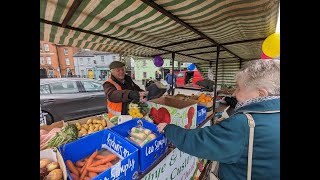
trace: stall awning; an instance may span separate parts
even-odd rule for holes
[[[262,41],[267,37],[275,32],[278,14],[279,0],[164,0],[47,0],[41,0],[40,23],[40,39],[54,43],[100,51],[105,51],[128,55],[151,57],[155,55],[160,55],[171,58],[170,52],[176,52],[176,60],[184,62],[193,62],[202,65],[216,60],[216,50],[218,45],[222,48],[219,57],[224,61],[260,59]]]

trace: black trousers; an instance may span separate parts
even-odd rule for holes
[[[168,95],[174,95],[175,91],[175,88],[171,87],[167,90]],[[172,92],[172,94],[169,93]]]

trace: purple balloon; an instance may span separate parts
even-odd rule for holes
[[[160,56],[155,56],[153,60],[155,66],[157,67],[161,67],[162,66],[164,62],[162,57]]]

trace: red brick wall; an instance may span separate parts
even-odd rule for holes
[[[60,62],[61,74],[62,76],[67,75],[67,68],[69,68],[72,72],[73,75],[75,75],[75,71],[73,55],[75,52],[74,53],[74,48],[66,46],[58,46],[58,54]],[[66,58],[69,58],[70,65],[67,65],[66,62]],[[68,51],[68,52],[66,55],[64,49],[67,49]]]
[[[47,75],[49,75],[49,69],[52,69],[54,72],[54,76],[56,77],[60,77],[60,75],[57,69],[59,66],[58,57],[56,51],[56,46],[50,42],[40,41],[40,46],[42,47],[42,51],[40,51],[40,57],[43,57],[44,59],[44,64],[41,64],[40,62],[40,58],[38,62],[40,63],[40,69],[45,68],[47,72]],[[48,44],[49,48],[49,51],[45,51],[44,44]],[[51,57],[51,64],[50,66],[47,62],[47,57]]]

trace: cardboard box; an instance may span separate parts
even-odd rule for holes
[[[163,122],[163,118],[159,118],[156,121],[155,117],[162,117],[165,112],[167,114],[166,115],[170,117],[170,124],[174,124],[181,127],[186,128],[196,128],[196,123],[197,103],[194,101],[184,100],[180,100],[172,98],[166,97],[159,97],[161,98],[154,99],[148,102],[148,103],[151,107],[150,114],[148,115],[154,118],[154,119],[153,119],[156,124],[160,121]]]
[[[41,129],[44,130],[49,131],[53,129],[54,128],[61,128],[66,126],[68,124],[63,121],[59,121],[54,123],[53,123],[50,125],[44,125],[40,126],[40,131]]]
[[[67,175],[66,166],[60,153],[57,148],[50,148],[48,149],[47,149],[40,151],[40,159],[44,159],[44,158],[48,159],[53,162],[58,162],[59,166],[63,173],[63,180],[67,180]]]
[[[205,106],[197,105],[197,126],[206,119],[206,115],[207,113],[206,108]]]
[[[139,171],[143,173],[149,167],[160,157],[167,151],[168,145],[167,138],[165,138],[164,134],[159,133],[155,124],[154,124],[142,119],[136,118],[123,123],[113,127],[109,129],[124,138],[125,138],[133,145],[139,150]],[[132,127],[137,127],[140,123],[143,127],[148,129],[152,131],[157,137],[148,143],[141,147],[135,143],[128,139],[130,131],[131,132]]]
[[[138,149],[130,143],[113,132],[108,129],[105,129],[86,136],[78,140],[59,147],[59,151],[61,152],[64,162],[67,160],[71,160],[73,163],[86,157],[90,155],[97,150],[105,149],[117,155],[121,160],[115,164],[105,171],[96,176],[93,180],[118,179],[121,177],[125,177],[125,179],[137,179],[138,175]],[[67,168],[68,179],[72,180],[69,170]]]

